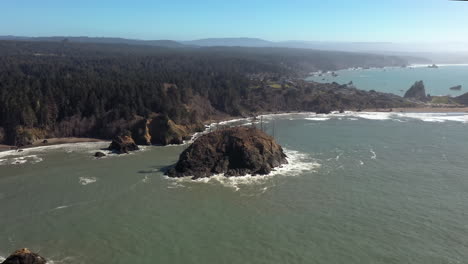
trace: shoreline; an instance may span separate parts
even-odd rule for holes
[[[43,139],[48,141],[46,142],[48,143],[41,143],[44,141],[37,141],[35,142],[31,145],[23,146],[25,147],[16,148],[16,146],[8,145],[0,145],[0,152],[21,149],[28,149],[38,147],[43,147],[59,145],[66,144],[82,143],[99,142],[105,142],[108,140],[93,138],[88,138],[68,137],[64,137],[62,138],[55,138]]]
[[[468,113],[468,107],[409,107],[405,108],[370,108],[359,111],[356,109],[347,110],[353,112],[394,113],[418,113],[422,114],[427,113]],[[54,146],[64,144],[84,143],[97,142],[105,142],[110,141],[105,139],[91,138],[67,137],[55,138],[45,139],[48,143],[42,143],[42,141],[37,141],[30,145],[18,148],[21,149],[28,149],[38,147]],[[283,112],[266,112],[256,113],[251,116],[245,116],[229,117],[225,116],[218,118],[213,118],[204,122],[207,130],[208,128],[224,122],[233,122],[245,119],[262,116],[269,115],[301,114],[302,113],[312,113],[314,112],[300,111],[285,111]],[[0,145],[0,152],[15,150],[16,146],[6,145]],[[195,132],[192,137],[196,134]]]
[[[405,108],[394,108],[390,109],[380,108],[371,108],[362,110],[361,112],[390,112],[411,113],[468,113],[468,107],[407,107]]]

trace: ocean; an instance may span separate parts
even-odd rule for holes
[[[458,65],[441,65],[436,69],[427,67],[427,65],[416,65],[406,68],[386,68],[364,69],[351,69],[336,71],[338,76],[333,77],[331,73],[325,74],[321,76],[315,75],[306,79],[322,83],[335,82],[342,84],[347,84],[351,81],[358,88],[364,90],[375,90],[381,92],[391,93],[402,96],[416,81],[423,80],[428,94],[435,96],[447,96],[445,95],[457,96],[468,92],[468,65],[464,64]],[[461,91],[450,90],[450,88],[458,85],[462,85]]]
[[[109,142],[70,144],[27,149],[22,152],[0,152],[0,256],[4,257],[18,248],[27,247],[38,252],[53,263],[142,263],[270,263],[345,263],[349,264],[408,263],[466,263],[468,256],[468,115],[464,113],[365,113],[347,112],[342,114],[318,115],[312,113],[269,115],[263,118],[267,132],[274,135],[288,155],[289,164],[267,176],[230,178],[220,176],[194,181],[187,179],[169,179],[160,171],[176,162],[181,151],[187,146],[144,147],[139,151],[126,155],[110,155],[102,159],[94,159],[93,152],[108,146]],[[238,120],[231,125],[252,125],[250,120]]]

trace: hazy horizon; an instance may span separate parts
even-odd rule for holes
[[[0,35],[29,36],[76,36],[113,37],[148,40],[159,39],[167,39],[179,41],[213,38],[243,37],[267,39],[273,41],[363,42],[374,42],[411,43],[468,42],[468,34],[465,34],[464,25],[468,24],[468,2],[441,0],[417,1],[397,0],[393,1],[349,0],[342,0],[330,2],[297,0],[292,2],[259,0],[253,1],[220,2],[211,0],[193,2],[184,0],[170,2],[144,0],[134,1],[93,1],[67,2],[56,0],[35,1],[24,0],[3,3],[3,14],[0,19]]]

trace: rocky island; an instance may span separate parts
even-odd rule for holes
[[[282,147],[275,142],[274,138],[259,129],[247,127],[234,127],[219,130],[199,137],[192,145],[182,152],[175,167],[170,169],[166,174],[172,177],[180,177],[191,176],[195,179],[207,177],[222,173],[226,176],[263,175],[269,174],[273,169],[287,163],[286,155],[284,153]]]
[[[451,90],[460,91],[462,89],[462,85],[458,85],[448,88]]]
[[[4,264],[46,264],[47,262],[45,259],[36,253],[31,252],[29,249],[25,248],[18,250],[11,254],[6,260],[1,263]]]

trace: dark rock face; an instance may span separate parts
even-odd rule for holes
[[[46,264],[46,260],[42,257],[37,254],[32,252],[29,250],[25,248],[16,251],[5,260],[2,264]]]
[[[405,93],[404,98],[420,100],[421,101],[426,101],[428,98],[426,94],[425,87],[423,81],[418,81]]]
[[[105,157],[107,155],[105,153],[101,152],[96,152],[94,155],[94,157],[99,158]]]
[[[242,176],[247,174],[256,175],[264,175],[270,173],[272,169],[283,164],[287,164],[286,156],[281,146],[277,144],[273,138],[259,129],[244,127],[234,127],[220,130],[201,136],[188,148],[181,154],[179,160],[174,168],[170,169],[167,173],[170,177],[176,177],[193,176],[194,179],[213,176],[212,175],[223,173],[227,176]]]
[[[459,85],[449,88],[451,90],[455,90],[460,91],[462,89],[462,85]]]
[[[109,150],[113,151],[119,154],[128,153],[131,151],[139,150],[139,148],[135,143],[131,136],[127,135],[122,135],[114,138],[114,139],[109,147]]]
[[[468,106],[468,93],[465,93],[459,96],[454,98],[454,99],[457,103],[462,104],[466,106]]]

